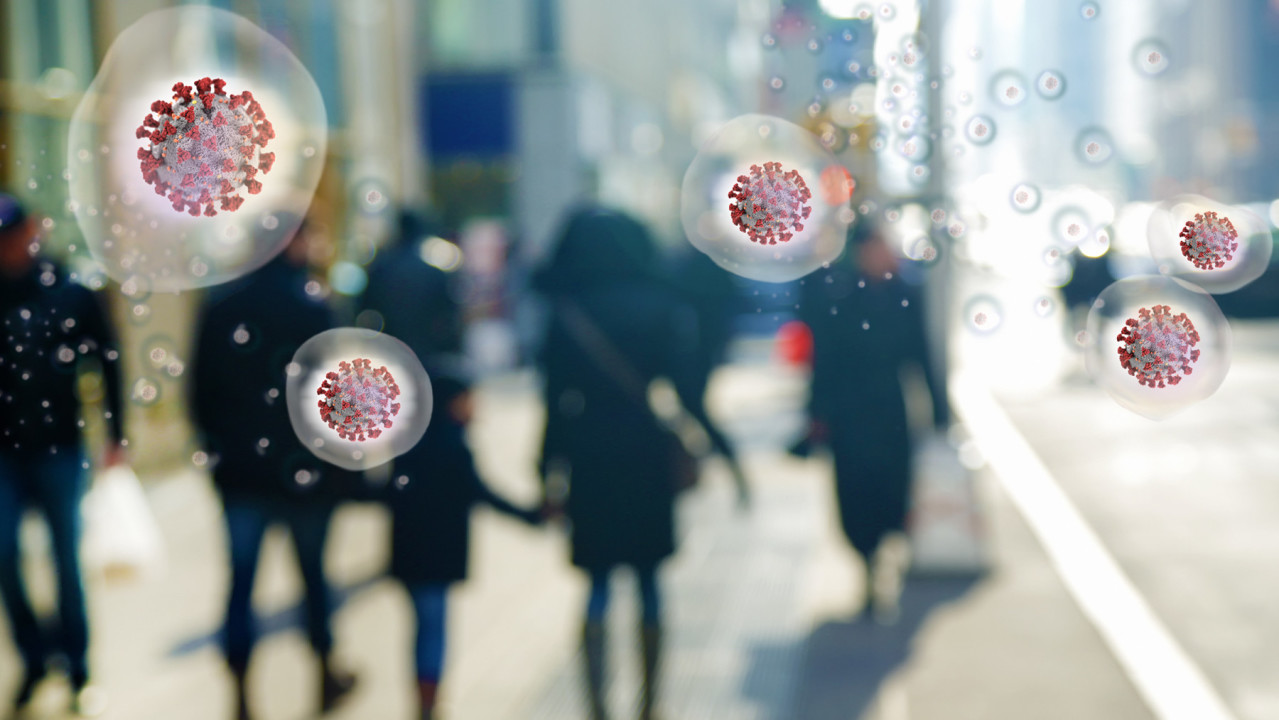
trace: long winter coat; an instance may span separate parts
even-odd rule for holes
[[[564,303],[572,303],[584,313],[645,383],[662,376],[676,380],[696,362],[696,323],[694,314],[662,280],[650,238],[638,224],[618,214],[587,210],[571,218],[554,262],[538,278],[551,310],[551,320],[540,358],[545,377],[546,424],[543,448],[543,466],[566,465],[570,480],[565,512],[571,524],[572,562],[591,572],[603,572],[621,563],[642,569],[653,568],[675,550],[673,511],[675,493],[669,465],[660,452],[665,432],[644,401],[623,387],[571,333],[563,313]]]
[[[846,256],[830,268],[805,277],[800,315],[812,330],[814,349],[809,416],[826,424],[835,465],[837,497],[844,531],[854,548],[865,555],[873,553],[885,533],[903,529],[910,497],[912,448],[900,371],[913,364],[923,371],[933,398],[935,424],[943,428],[949,414],[945,392],[928,359],[920,293],[895,275],[890,279],[863,277]]]

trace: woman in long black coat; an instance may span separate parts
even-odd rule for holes
[[[849,542],[869,563],[875,563],[882,540],[890,533],[903,530],[908,510],[912,472],[912,443],[900,374],[912,365],[922,371],[932,398],[934,427],[944,429],[948,423],[949,411],[944,385],[930,361],[924,328],[922,299],[917,288],[905,283],[898,272],[897,257],[874,224],[865,220],[852,231],[848,250],[830,268],[805,277],[800,314],[813,333],[813,363],[809,409],[812,440],[827,442],[833,454],[840,519]],[[873,571],[874,580],[894,585],[900,581]],[[901,567],[888,569],[890,577]]]
[[[660,272],[655,244],[644,227],[626,215],[601,209],[584,209],[571,214],[549,265],[540,272],[536,282],[550,304],[551,321],[541,354],[547,414],[542,460],[543,477],[566,475],[568,480],[565,510],[571,525],[572,562],[591,576],[591,591],[583,630],[590,705],[595,719],[604,717],[604,620],[609,598],[609,575],[614,568],[624,565],[633,568],[639,580],[643,612],[641,635],[644,654],[641,717],[649,719],[654,704],[661,635],[661,614],[657,572],[659,564],[674,552],[674,480],[661,451],[668,436],[648,406],[642,390],[660,375],[676,380],[676,388],[689,386],[677,376],[695,365],[696,355],[696,321],[691,309],[682,304]]]
[[[390,574],[405,585],[416,613],[417,631],[414,651],[421,719],[433,718],[438,686],[442,679],[446,648],[447,596],[450,585],[467,578],[471,511],[480,502],[530,523],[541,522],[540,510],[518,508],[492,491],[479,476],[465,435],[472,409],[470,373],[460,355],[462,336],[462,309],[454,298],[448,273],[423,261],[418,244],[434,230],[424,218],[408,213],[401,218],[400,234],[381,252],[369,272],[369,288],[360,305],[380,323],[373,327],[406,343],[424,365],[432,382],[433,414],[425,434],[415,447],[395,459],[387,496],[392,515]]]

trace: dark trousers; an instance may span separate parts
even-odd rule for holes
[[[48,649],[26,594],[20,566],[19,530],[24,510],[29,502],[45,515],[50,531],[57,577],[59,631],[56,646],[65,654],[73,683],[82,684],[88,677],[87,659],[88,633],[84,591],[79,559],[79,546],[81,534],[80,502],[84,491],[84,458],[78,448],[58,448],[58,452],[29,457],[0,454],[0,590],[10,621],[15,642],[28,671],[37,674],[43,671]]]
[[[282,523],[288,528],[297,556],[305,588],[306,625],[310,643],[320,657],[327,657],[333,646],[330,619],[333,605],[323,568],[323,556],[333,506],[323,503],[292,503],[262,499],[224,497],[224,507],[229,539],[232,577],[224,631],[224,649],[228,663],[234,670],[246,670],[257,635],[251,603],[259,553],[266,529],[273,522]]]

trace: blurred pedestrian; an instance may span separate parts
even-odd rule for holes
[[[549,264],[537,275],[537,287],[549,301],[551,318],[540,360],[545,377],[546,423],[540,470],[552,502],[557,498],[557,477],[567,477],[565,509],[571,528],[572,562],[590,576],[590,594],[582,633],[590,709],[594,719],[606,718],[605,617],[609,599],[609,574],[620,565],[632,567],[638,579],[642,606],[641,644],[643,656],[641,718],[653,718],[662,641],[661,596],[657,574],[660,563],[675,551],[673,507],[676,496],[675,470],[663,452],[671,437],[647,405],[647,387],[660,375],[672,379],[677,389],[690,387],[680,376],[696,365],[696,319],[659,270],[657,251],[648,230],[627,215],[589,207],[571,214]]]
[[[705,404],[705,396],[712,374],[725,360],[733,334],[733,326],[739,292],[732,275],[718,266],[704,253],[689,250],[678,257],[674,267],[674,278],[684,298],[696,313],[697,340],[694,366],[685,374],[689,386],[679,393],[687,402],[687,411],[705,430],[712,449],[725,459],[735,486],[740,507],[747,508],[751,501],[750,487],[735,449],[727,437],[710,416]]]
[[[286,369],[298,347],[310,338],[335,326],[334,316],[321,299],[307,292],[308,225],[304,223],[282,252],[263,267],[237,282],[213,290],[199,321],[193,373],[192,406],[195,423],[215,464],[212,477],[223,503],[228,534],[232,578],[226,611],[224,651],[234,677],[237,718],[249,718],[246,683],[251,652],[257,637],[251,602],[259,552],[267,526],[273,523],[285,524],[293,541],[305,587],[306,624],[310,643],[320,661],[320,707],[326,712],[354,687],[355,676],[334,667],[331,622],[333,604],[322,566],[330,518],[345,486],[355,482],[354,474],[321,461],[304,448],[292,429],[285,397]]]
[[[56,644],[66,659],[75,712],[88,711],[92,701],[87,654],[89,634],[79,556],[81,530],[80,507],[88,464],[82,445],[80,426],[81,405],[76,387],[78,361],[87,357],[99,362],[104,381],[108,443],[103,461],[108,467],[125,461],[120,372],[116,339],[99,299],[88,289],[69,280],[58,265],[38,255],[39,224],[16,197],[0,193],[0,316],[4,325],[0,350],[0,589],[25,671],[13,703],[19,710],[28,704],[45,672],[51,650],[28,601],[21,573],[19,526],[28,503],[42,510],[50,530],[57,578],[59,634]]]
[[[465,434],[473,413],[471,383],[464,360],[457,354],[461,346],[462,309],[451,294],[449,274],[423,260],[421,242],[447,242],[431,234],[428,222],[415,216],[406,214],[399,234],[380,254],[369,270],[369,289],[361,306],[383,323],[378,329],[403,341],[419,356],[431,379],[434,412],[424,437],[414,448],[395,459],[388,494],[392,517],[390,574],[404,584],[414,608],[417,625],[415,660],[421,720],[433,719],[446,653],[447,597],[449,586],[467,577],[471,510],[478,503],[485,503],[499,511],[534,525],[541,522],[540,508],[521,509],[489,488],[479,476]]]
[[[828,444],[833,455],[838,506],[843,530],[854,549],[865,559],[869,570],[866,587],[878,617],[893,618],[905,568],[900,552],[883,546],[887,535],[904,530],[911,492],[913,444],[903,392],[902,372],[913,365],[921,371],[932,398],[933,427],[944,431],[950,419],[945,387],[928,353],[921,296],[917,289],[903,281],[898,271],[898,258],[875,223],[863,218],[851,231],[847,252],[828,269],[808,277],[803,286],[801,317],[811,327],[814,352],[809,407],[811,441]]]

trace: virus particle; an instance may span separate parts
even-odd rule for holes
[[[1167,385],[1177,385],[1183,376],[1192,374],[1192,364],[1198,361],[1201,350],[1193,348],[1201,338],[1185,312],[1173,316],[1168,305],[1155,305],[1150,308],[1139,308],[1137,319],[1129,318],[1116,338],[1119,343],[1118,354],[1121,366],[1142,385],[1152,388],[1163,388]]]
[[[371,360],[358,358],[352,362],[340,361],[339,372],[328,372],[316,393],[323,397],[318,404],[321,419],[343,439],[354,441],[379,438],[383,430],[392,427],[392,417],[398,414],[401,404],[393,402],[400,394],[400,389],[385,365],[373,370]]]
[[[179,82],[173,85],[173,101],[156,100],[136,132],[137,139],[148,139],[151,144],[138,150],[143,179],[154,187],[157,194],[167,197],[175,210],[195,215],[216,216],[215,200],[223,211],[235,211],[244,201],[240,189],[256,195],[263,188],[255,175],[269,172],[275,160],[274,153],[260,152],[276,134],[260,105],[247,90],[237,95],[226,95],[224,80],[206,77],[195,81],[195,87]]]
[[[728,196],[733,202],[728,205],[732,222],[754,242],[770,245],[789,241],[795,234],[804,230],[803,221],[808,219],[812,211],[809,200],[813,197],[804,180],[796,170],[784,171],[780,162],[765,162],[762,168],[758,165],[751,165],[750,175],[740,175]]]
[[[1193,222],[1188,220],[1178,236],[1182,238],[1180,245],[1181,253],[1197,268],[1205,270],[1224,267],[1225,263],[1233,258],[1233,254],[1238,248],[1236,229],[1228,218],[1220,217],[1213,211],[1195,214]]]

